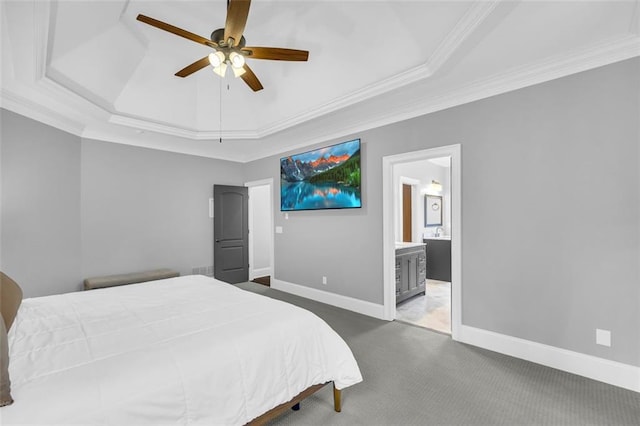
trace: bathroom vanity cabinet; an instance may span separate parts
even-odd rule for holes
[[[396,262],[396,304],[418,294],[425,293],[426,269],[426,255],[425,244],[416,243],[398,247],[396,249],[396,254],[395,258]]]
[[[429,267],[427,271],[426,278],[436,280],[451,282],[451,238],[441,237],[439,238],[426,238],[423,240],[426,244],[426,248],[428,263]]]

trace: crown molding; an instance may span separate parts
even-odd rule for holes
[[[401,73],[367,86],[302,113],[274,123],[258,130],[259,137],[265,137],[330,113],[384,94],[430,77],[443,65],[468,37],[472,35],[475,31],[491,14],[503,0],[492,0],[490,1],[477,1],[471,6],[460,20],[437,47],[434,52],[425,63]]]
[[[431,76],[448,61],[453,53],[459,50],[464,41],[471,37],[504,0],[475,1],[424,64],[302,113],[254,131],[199,131],[151,121],[105,109],[46,75],[52,14],[55,6],[44,2],[34,2],[34,18],[36,23],[35,70],[33,88],[12,79],[1,91],[1,106],[79,136],[89,132],[110,141],[132,144],[131,138],[116,134],[108,135],[108,128],[95,127],[90,123],[106,123],[154,132],[189,140],[216,140],[220,137],[229,140],[238,139],[253,140],[277,136],[277,147],[264,151],[241,152],[229,160],[247,162],[328,140],[342,137],[529,86],[634,57],[640,56],[640,38],[632,22],[631,33],[576,50],[572,53],[550,57],[543,61],[518,67],[462,86],[443,88],[408,102],[399,102],[383,111],[367,112],[367,101],[377,97],[392,99],[395,91]],[[303,127],[312,120],[330,120],[327,115],[342,110],[353,111],[348,122],[334,119],[327,125]],[[297,130],[304,130],[302,139]],[[635,17],[639,13],[636,6]],[[287,144],[296,140],[294,145]]]
[[[448,35],[438,46],[427,62],[429,69],[434,73],[443,66],[453,53],[459,49],[463,42],[469,38],[477,29],[494,11],[498,5],[504,2],[504,0],[489,0],[485,1],[478,1],[473,4]]]
[[[248,162],[328,140],[336,139],[386,125],[515,90],[635,57],[640,56],[640,36],[633,34],[605,41],[576,51],[572,54],[554,56],[536,64],[531,64],[510,70],[453,90],[447,90],[399,108],[389,109],[390,113],[376,116],[371,119],[342,125],[334,121],[331,132],[326,131],[327,127],[301,140],[296,144],[260,153],[245,155],[241,158],[231,157],[225,159],[232,161]],[[60,129],[78,136],[86,136],[86,129],[82,123],[82,117],[70,118],[56,112],[42,103],[36,102],[4,88],[0,91],[2,107]],[[185,138],[199,140],[217,140],[220,136],[220,132],[198,132],[186,129],[180,129],[120,115],[110,115],[109,122],[129,127],[163,133]],[[267,136],[257,132],[223,132],[221,136],[225,139],[259,139]],[[44,77],[39,83],[40,87],[45,87],[53,94],[70,96],[65,90]],[[104,140],[131,144],[130,140],[100,132],[91,135]]]
[[[422,98],[418,101],[406,104],[401,107],[390,108],[380,115],[354,124],[346,124],[342,126],[333,121],[332,132],[324,132],[311,135],[295,145],[291,145],[284,149],[277,149],[246,157],[245,162],[252,161],[329,140],[341,138],[365,131],[483,99],[531,86],[635,57],[640,56],[640,35],[629,34],[592,45],[569,54],[552,56],[543,61],[509,70],[452,90],[449,88]]]
[[[53,4],[49,2],[34,1],[33,4],[34,22],[36,23],[34,30],[35,45],[34,46],[35,80],[38,81],[45,77],[50,51],[49,39],[52,37],[53,26],[51,25],[52,19],[52,7],[57,9],[57,4]]]
[[[640,55],[640,36],[633,34],[629,34],[592,45],[576,51],[571,54],[554,56],[535,64],[528,64],[471,84],[454,92],[450,91],[428,98],[426,102],[413,103],[376,119],[349,126],[344,126],[339,130],[309,138],[293,146],[289,146],[284,150],[274,150],[260,157],[250,156],[245,158],[245,162],[328,140],[386,125],[526,87],[631,58]],[[374,88],[369,88],[328,103],[318,109],[296,116],[255,132],[222,131],[222,137],[226,139],[260,139],[330,113],[393,90],[420,79],[432,73],[427,63],[403,73],[400,80],[410,83],[397,85],[388,79],[377,85],[376,93],[372,95]],[[117,115],[113,115],[109,121],[118,124],[198,140],[214,140],[220,137],[220,131],[201,132],[164,125]],[[474,21],[473,30],[492,12],[500,1],[488,3],[486,7],[467,14],[459,26],[458,33],[467,35],[451,37],[456,39],[455,48],[473,31],[469,22]],[[442,65],[442,59],[437,58],[436,61]],[[438,53],[440,58],[446,53]]]
[[[120,125],[142,130],[156,132],[193,140],[216,140],[221,137],[224,139],[257,139],[261,136],[252,131],[198,131],[140,119],[119,114],[111,114],[108,120],[108,123]]]
[[[297,115],[279,121],[255,131],[222,131],[222,137],[229,139],[256,139],[265,137],[330,113],[381,95],[430,77],[475,30],[494,10],[503,0],[493,0],[489,1],[476,1],[438,46],[427,62],[404,72],[391,76],[384,80],[372,84]],[[93,100],[61,82],[47,75],[46,69],[48,64],[49,42],[53,28],[52,16],[55,6],[51,6],[46,2],[36,2],[37,35],[36,58],[37,78],[42,81],[48,80],[62,87],[71,93],[94,105],[103,111],[111,114],[109,123],[195,140],[206,140],[220,138],[220,131],[201,131],[165,124],[117,113],[97,104]]]
[[[333,112],[367,100],[429,77],[432,73],[427,64],[423,64],[409,70],[372,84],[356,91],[335,99],[320,106],[309,110],[303,113],[273,123],[258,130],[259,137],[265,137]]]
[[[157,150],[179,154],[209,158],[239,163],[243,163],[241,158],[234,154],[216,152],[214,156],[201,151],[199,146],[194,146],[193,142],[184,146],[171,145],[160,148],[152,142],[138,138],[134,135],[122,135],[96,128],[86,127],[80,136],[84,139],[89,139],[106,142],[121,144],[141,148]]]
[[[51,109],[39,103],[26,98],[4,88],[0,89],[0,107],[1,107],[27,117],[72,134],[77,136],[81,136],[84,129],[84,124],[58,113]]]
[[[501,94],[564,77],[570,75],[640,56],[640,36],[630,34],[591,45],[568,54],[560,55],[555,55],[539,62],[517,67],[461,87],[456,90],[448,90],[427,99],[422,99],[413,103],[406,104],[402,111],[386,115],[382,120],[386,123],[400,121]]]

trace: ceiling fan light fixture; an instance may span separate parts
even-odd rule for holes
[[[241,76],[246,73],[246,70],[244,68],[240,68],[232,67],[232,68],[234,75],[236,78]]]
[[[224,62],[223,62],[218,66],[213,68],[214,73],[215,73],[221,77],[225,77],[227,68],[227,64]]]
[[[225,61],[225,56],[223,52],[219,51],[216,51],[209,54],[208,57],[210,63],[214,68],[214,69],[221,66]]]
[[[238,53],[234,51],[232,51],[229,55],[229,59],[234,69],[242,69],[242,68],[245,64],[245,59],[243,55]]]

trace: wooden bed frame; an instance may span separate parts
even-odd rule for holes
[[[299,410],[301,401],[315,393],[329,383],[333,383],[334,409],[337,412],[341,412],[341,390],[338,390],[333,382],[326,382],[328,383],[314,385],[306,389],[289,401],[279,405],[251,421],[246,425],[253,426],[258,426],[263,425],[272,420],[278,417],[288,410],[288,409]]]

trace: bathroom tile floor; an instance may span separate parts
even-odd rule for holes
[[[399,304],[396,308],[396,319],[400,321],[405,322],[447,334],[451,334],[451,283],[440,281],[426,279],[426,295],[418,295]]]

